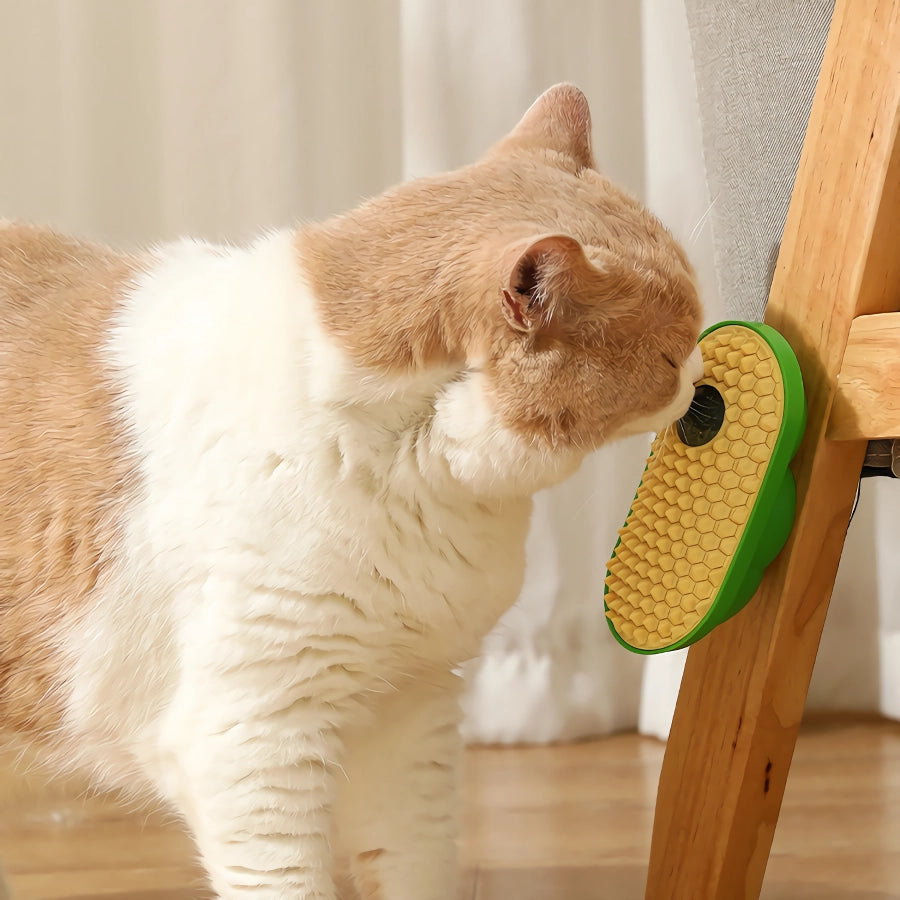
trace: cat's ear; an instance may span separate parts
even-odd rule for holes
[[[501,292],[501,310],[508,324],[517,332],[535,334],[553,326],[554,318],[560,315],[567,298],[587,279],[599,274],[586,257],[580,242],[566,235],[549,235],[511,245],[507,250],[504,259],[507,278]]]
[[[588,102],[582,91],[573,85],[563,83],[550,88],[537,99],[514,129],[490,151],[490,156],[500,153],[544,149],[550,149],[573,161],[576,169],[593,168],[594,162],[591,147],[591,120]]]

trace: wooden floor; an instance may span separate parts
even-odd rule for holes
[[[467,754],[463,854],[466,870],[460,900],[633,900],[642,897],[655,788],[663,751],[661,743],[629,734],[582,744],[532,749],[474,749]],[[763,894],[765,900],[883,900],[900,897],[900,725],[871,720],[828,719],[806,727],[799,742]],[[23,793],[0,768],[0,794],[8,799],[0,814],[0,851],[13,897],[22,900],[99,897],[108,900],[193,900],[208,896],[201,888],[189,840],[165,812],[131,812],[113,798],[77,799],[70,792],[33,784]]]

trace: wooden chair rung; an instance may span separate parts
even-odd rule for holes
[[[861,316],[852,323],[837,383],[834,401],[826,434],[830,440],[849,440],[894,438],[900,436],[900,312]]]

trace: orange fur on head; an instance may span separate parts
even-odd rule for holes
[[[488,375],[491,397],[505,425],[549,447],[594,448],[626,422],[659,410],[676,395],[679,369],[695,345],[701,319],[694,275],[683,251],[655,217],[592,168],[589,109],[582,93],[568,84],[546,91],[517,126],[478,163],[449,174],[416,180],[374,199],[345,215],[297,233],[297,248],[319,302],[323,323],[360,365],[386,371],[411,370],[434,364],[480,368]]]

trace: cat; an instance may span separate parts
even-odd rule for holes
[[[100,784],[151,791],[173,805],[189,826],[218,897],[393,900],[455,899],[455,794],[460,753],[458,668],[518,594],[533,492],[565,479],[595,447],[622,435],[663,428],[685,412],[693,394],[701,313],[694,274],[684,252],[658,220],[593,166],[588,101],[573,85],[559,85],[542,94],[515,128],[472,166],[405,184],[326,222],[267,234],[242,250],[188,240],[129,255],[23,223],[0,224],[0,720],[64,765],[88,768]]]

